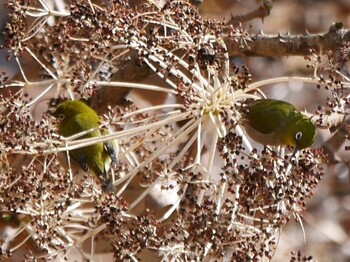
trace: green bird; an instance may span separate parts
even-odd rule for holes
[[[62,136],[67,137],[95,128],[95,130],[77,139],[98,137],[101,136],[100,130],[98,129],[99,125],[99,117],[93,109],[81,101],[72,100],[68,100],[60,103],[54,114],[59,120],[59,134]],[[116,162],[116,157],[114,143],[112,142],[104,142],[69,151],[70,155],[81,167],[85,172],[90,168],[94,173],[102,178],[106,190],[111,191],[115,190],[107,175],[107,171],[108,167],[111,162]]]
[[[265,145],[278,146],[290,146],[294,147],[295,151],[310,147],[314,143],[316,136],[316,129],[310,118],[304,115],[296,108],[292,104],[282,101],[271,99],[261,99],[246,103],[243,107],[243,120],[242,122],[248,135],[257,142]]]

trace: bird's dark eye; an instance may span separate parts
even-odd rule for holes
[[[61,121],[63,121],[65,118],[64,114],[60,114],[56,117]]]
[[[302,138],[302,132],[298,132],[295,134],[295,138],[297,142],[298,141]]]

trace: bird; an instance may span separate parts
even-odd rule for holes
[[[249,137],[260,144],[274,146],[294,146],[295,152],[303,149],[311,147],[315,140],[317,135],[316,129],[310,118],[301,113],[296,107],[289,103],[284,101],[272,99],[259,99],[243,104],[242,117],[242,123]]]
[[[101,133],[99,129],[99,117],[93,109],[83,102],[78,100],[66,100],[59,104],[53,115],[59,119],[58,130],[59,134],[64,137],[69,137],[78,133],[92,129],[95,129],[78,139],[100,137]],[[73,160],[77,162],[84,171],[88,171],[90,169],[97,175],[101,177],[104,189],[108,191],[116,191],[107,175],[108,167],[112,162],[117,162],[114,142],[109,141],[102,143],[98,143],[88,146],[72,150],[69,153]]]

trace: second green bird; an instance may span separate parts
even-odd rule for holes
[[[99,118],[95,111],[83,102],[74,100],[68,100],[61,103],[57,108],[54,115],[59,118],[59,134],[65,137],[67,137],[95,128],[95,130],[78,139],[98,137],[102,135],[99,130]],[[116,161],[115,149],[113,142],[107,142],[103,143],[99,143],[70,151],[70,155],[81,167],[85,172],[89,168],[94,171],[94,173],[102,177],[105,189],[109,190],[109,191],[114,189],[107,177],[107,167],[111,161]]]
[[[304,115],[296,108],[292,104],[282,101],[271,99],[262,99],[249,102],[243,106],[243,120],[242,122],[248,135],[255,141],[265,145],[278,146],[291,146],[298,150],[310,147],[314,143],[316,136],[316,129],[310,118]]]

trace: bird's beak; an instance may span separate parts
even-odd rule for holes
[[[300,151],[296,145],[293,153],[291,157],[291,159],[294,158],[298,157]]]

